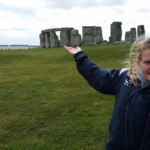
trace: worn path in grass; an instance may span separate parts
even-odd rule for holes
[[[108,129],[114,103],[114,96],[102,95],[89,86],[87,82],[81,77],[76,69],[75,63],[73,58],[64,48],[60,47],[61,48],[40,49],[0,51],[0,149],[5,150],[104,150],[105,144],[108,138]],[[130,44],[120,44],[116,45],[106,45],[81,47],[93,62],[102,67],[107,68],[112,68],[117,69],[123,66],[122,63],[128,51]]]

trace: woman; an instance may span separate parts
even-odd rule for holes
[[[115,95],[115,103],[113,112],[109,128],[109,138],[106,144],[106,150],[150,150],[150,39],[139,38],[136,42],[134,42],[130,50],[130,53],[128,61],[128,68],[123,68],[118,70],[108,69],[104,69],[100,68],[89,60],[88,57],[79,47],[75,48],[64,46],[65,49],[72,55],[73,55],[77,64],[77,68],[80,74],[87,80],[90,85],[98,91],[104,94],[108,94]]]

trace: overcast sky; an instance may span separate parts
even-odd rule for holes
[[[133,27],[137,28],[138,25],[145,25],[146,36],[150,35],[150,7],[149,9],[150,4],[149,0],[0,0],[0,44],[21,44],[38,45],[40,44],[39,35],[42,30],[52,28],[68,27],[72,27],[79,30],[79,33],[82,34],[82,26],[98,26],[102,27],[103,37],[106,40],[108,40],[110,33],[110,24],[115,21],[122,22],[122,33],[123,31],[122,40],[124,39],[125,32],[131,30],[129,29]]]

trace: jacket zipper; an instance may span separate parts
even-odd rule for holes
[[[135,87],[134,86],[130,95],[130,98],[127,104],[125,114],[125,133],[126,145],[126,149],[128,149],[128,141],[127,128],[127,116],[128,112],[129,102],[130,101],[134,91]]]

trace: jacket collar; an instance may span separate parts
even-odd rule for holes
[[[141,70],[138,70],[137,73],[139,81],[140,79],[141,84],[141,88],[144,88],[150,85],[150,81],[147,80],[143,75]]]

